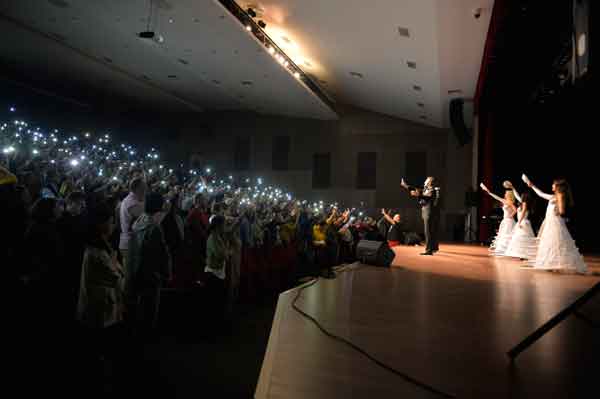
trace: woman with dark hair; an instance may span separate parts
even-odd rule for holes
[[[538,237],[538,246],[535,259],[530,263],[534,268],[539,269],[551,270],[574,271],[578,273],[586,273],[587,267],[567,227],[565,219],[569,210],[574,204],[573,197],[569,185],[565,179],[555,179],[552,185],[552,190],[553,194],[546,194],[539,189],[524,175],[525,181],[536,193],[540,197],[547,200],[548,204],[544,222]]]
[[[116,334],[123,319],[125,278],[125,273],[117,258],[117,252],[109,245],[109,239],[114,228],[114,210],[105,203],[98,203],[89,213],[89,223],[90,229],[82,266],[78,306],[77,311],[77,318],[89,331],[96,348],[100,351],[99,355],[105,355],[109,351],[114,349]]]
[[[175,193],[170,197],[168,210],[160,223],[164,233],[165,240],[172,258],[173,264],[177,263],[179,252],[184,241],[184,222],[181,216],[182,212],[181,207],[181,198],[179,193]]]

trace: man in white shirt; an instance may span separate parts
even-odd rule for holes
[[[119,216],[121,231],[119,244],[119,248],[123,262],[124,270],[128,270],[128,266],[127,262],[129,242],[131,238],[131,229],[133,224],[144,211],[144,199],[146,194],[147,186],[143,178],[141,177],[135,177],[130,183],[130,192],[126,198],[122,201],[119,212]]]

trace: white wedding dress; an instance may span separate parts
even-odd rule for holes
[[[503,256],[525,259],[532,259],[536,257],[537,244],[537,240],[528,217],[528,210],[523,210],[521,206],[517,212],[518,223],[513,230],[512,236],[505,252]]]
[[[549,201],[546,212],[543,228],[538,236],[538,245],[535,258],[530,261],[531,266],[536,269],[574,271],[580,273],[585,273],[587,268],[583,258],[569,232],[564,219],[557,214],[557,201],[555,196],[544,193],[535,187],[531,187],[540,197]]]
[[[514,216],[515,212],[513,208],[507,205],[503,205],[502,209],[503,211],[503,218],[498,230],[498,232],[491,245],[490,246],[490,251],[492,255],[497,256],[504,256],[506,250],[510,242],[515,224]],[[498,197],[491,195],[495,198],[498,199]]]

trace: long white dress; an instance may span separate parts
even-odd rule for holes
[[[503,256],[510,242],[515,224],[514,216],[515,212],[513,208],[508,205],[503,205],[502,209],[503,211],[503,218],[498,230],[498,232],[491,245],[490,246],[490,251],[492,255],[497,256]],[[495,195],[494,198],[499,199]]]
[[[528,217],[528,211],[524,209],[520,206],[517,212],[518,224],[514,227],[511,239],[503,256],[525,259],[531,259],[535,258],[537,247],[537,240]]]
[[[575,242],[569,232],[564,219],[558,215],[556,209],[557,205],[557,201],[555,196],[543,192],[535,187],[531,188],[542,198],[548,200],[548,204],[542,231],[538,237],[538,246],[535,258],[529,262],[535,269],[554,270],[561,270],[574,271],[580,273],[586,273],[587,267],[577,247]]]

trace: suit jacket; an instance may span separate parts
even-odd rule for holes
[[[430,214],[430,213],[438,210],[439,203],[440,199],[440,191],[439,187],[434,187],[432,188],[418,188],[419,194],[416,198],[421,209],[424,214]],[[409,186],[409,192],[417,189],[417,187]]]

